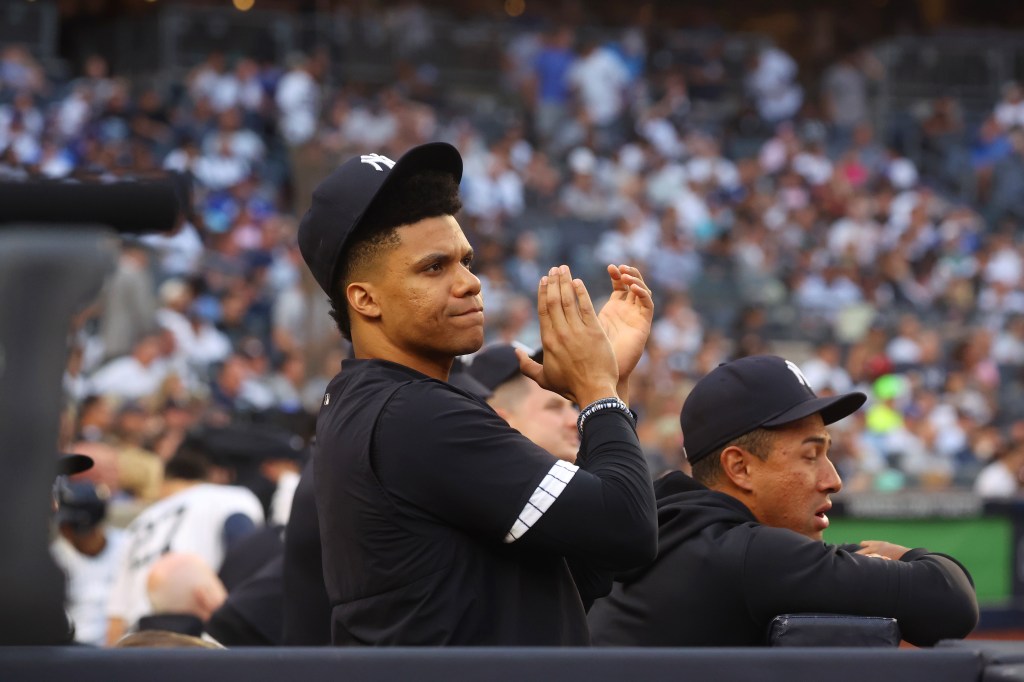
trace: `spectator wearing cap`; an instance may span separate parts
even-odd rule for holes
[[[522,374],[514,345],[499,344],[483,349],[474,358],[466,371],[493,393],[487,401],[509,425],[552,454],[564,461],[575,462],[580,445],[580,439],[576,424],[579,411],[569,400],[558,394],[540,387],[536,382]]]
[[[67,496],[67,489],[69,485],[69,477],[90,470],[95,462],[89,455],[79,454],[59,453],[54,466],[55,475],[52,489],[51,512],[56,515],[60,510],[61,499]],[[46,606],[59,607],[63,612],[63,619],[56,618],[47,626],[46,639],[55,643],[68,643],[74,640],[76,632],[73,617],[64,604],[65,593],[61,588],[61,571],[58,570],[44,577],[48,580],[48,593],[54,597]],[[59,565],[59,558],[51,551],[56,563]]]
[[[595,644],[669,646],[747,646],[765,644],[768,624],[775,615],[798,612],[819,612],[896,618],[904,639],[915,645],[931,645],[941,639],[965,637],[977,623],[978,609],[972,581],[966,570],[949,556],[877,541],[845,546],[828,545],[821,539],[829,524],[830,496],[840,490],[842,483],[829,457],[831,437],[825,427],[855,412],[866,400],[860,392],[817,398],[797,365],[778,356],[750,356],[718,366],[697,383],[683,405],[680,418],[694,478],[675,471],[658,480],[659,552],[654,564],[620,576],[609,597],[595,604],[589,615]]]
[[[214,464],[226,470],[231,481],[250,490],[261,501],[268,523],[286,525],[294,492],[304,460],[308,453],[302,438],[273,420],[280,417],[278,413],[268,411],[253,414],[254,422],[237,422],[221,426],[206,426],[201,437],[205,448]]]
[[[114,582],[117,568],[126,547],[122,530],[107,527],[104,522],[107,509],[107,492],[89,481],[71,479],[57,486],[57,504],[56,522],[58,534],[51,544],[51,553],[67,579],[67,612],[75,626],[75,641],[100,647],[105,642],[107,625],[106,607]]]

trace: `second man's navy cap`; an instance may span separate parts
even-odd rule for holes
[[[521,376],[519,360],[515,352],[516,345],[508,344],[494,344],[483,349],[471,357],[465,370],[486,387],[493,391],[506,382],[515,377]],[[541,363],[543,356],[543,350],[532,351],[524,346],[519,345],[536,361]]]
[[[321,288],[330,295],[338,273],[338,266],[346,243],[376,198],[386,186],[419,171],[434,170],[450,173],[458,183],[462,179],[463,165],[459,152],[452,145],[441,142],[432,142],[412,148],[396,161],[380,154],[365,154],[351,158],[333,171],[314,189],[311,205],[300,222],[298,233],[298,244],[304,260]]]
[[[686,399],[681,411],[680,420],[688,461],[694,463],[713,453],[735,439],[756,429],[776,427],[794,422],[819,412],[825,424],[831,424],[855,412],[867,401],[864,393],[856,392],[824,397],[817,396],[796,364],[781,357],[770,355],[755,355],[721,364],[698,381]]]
[[[450,372],[448,382],[454,386],[472,394],[486,401],[493,395],[493,390],[489,387],[485,385],[468,372],[465,362],[460,358],[455,358],[452,368]]]

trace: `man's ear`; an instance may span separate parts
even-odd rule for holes
[[[205,620],[209,619],[209,616],[221,606],[226,599],[227,593],[221,585],[215,583],[199,585],[193,588],[193,601],[203,612],[203,614],[196,614]]]
[[[749,459],[752,455],[738,447],[730,446],[721,451],[721,467],[726,477],[738,488],[746,492],[751,492],[753,488],[750,474]]]
[[[372,318],[378,318],[381,314],[380,308],[373,285],[368,282],[352,282],[346,288],[346,296],[349,306],[363,317]]]

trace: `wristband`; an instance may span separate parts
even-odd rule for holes
[[[625,414],[629,419],[635,429],[636,424],[635,417],[628,407],[622,400],[617,397],[610,397],[597,400],[588,405],[580,411],[577,421],[578,431],[582,439],[583,433],[583,427],[587,419],[595,414],[604,410],[616,410]]]

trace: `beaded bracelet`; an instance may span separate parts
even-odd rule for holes
[[[628,416],[634,428],[636,424],[635,417],[627,405],[620,399],[616,397],[610,397],[597,400],[591,403],[580,411],[577,421],[577,426],[579,434],[582,438],[584,424],[589,417],[598,412],[609,409],[619,410]]]

